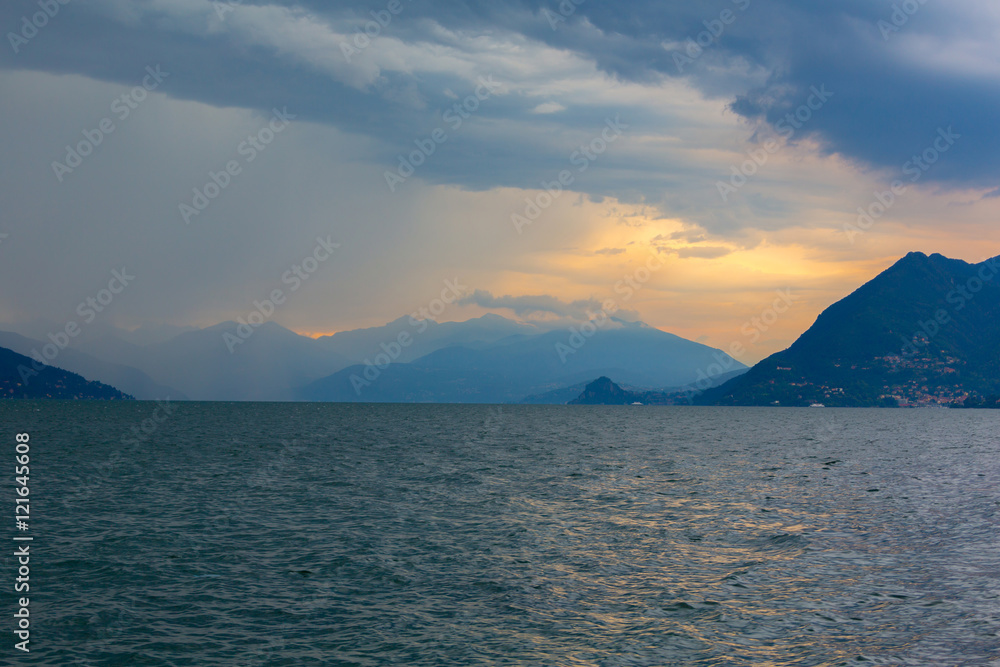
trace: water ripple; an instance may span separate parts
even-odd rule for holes
[[[1000,665],[999,413],[972,411],[783,410],[671,408],[185,404],[140,447],[123,453],[117,436],[145,417],[147,404],[45,403],[5,402],[2,416],[41,444],[32,462],[37,562],[31,581],[38,647],[31,664],[72,665],[694,665]]]

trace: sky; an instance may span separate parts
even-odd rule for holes
[[[789,0],[636,1],[378,0],[367,2],[217,2],[206,0],[11,0],[0,7],[0,281],[0,325],[79,321],[88,326],[207,326],[249,315],[279,289],[283,298],[267,318],[307,336],[379,325],[425,308],[449,290],[459,293],[435,319],[462,320],[489,312],[555,327],[590,317],[610,298],[623,316],[723,349],[741,341],[746,364],[788,346],[823,310],[912,250],[977,261],[1000,254],[1000,131],[1000,4],[986,0],[850,0],[806,3]],[[95,313],[89,323],[78,308],[89,298],[106,300]]]

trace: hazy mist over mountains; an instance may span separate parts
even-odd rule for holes
[[[312,339],[267,321],[236,345],[233,341],[240,323],[226,322],[204,329],[163,327],[126,332],[119,330],[87,331],[48,363],[111,385],[139,399],[242,400],[272,401],[295,400],[356,401],[514,402],[610,374],[620,382],[647,388],[679,387],[694,382],[721,360],[732,370],[746,367],[722,352],[636,322],[607,318],[604,322],[566,329],[518,322],[492,314],[462,322],[440,322],[403,317],[380,327],[341,332]],[[30,357],[57,349],[48,340],[0,331],[0,346]]]
[[[38,360],[141,399],[272,401],[499,403],[637,402],[659,404],[694,401],[702,404],[874,406],[993,405],[1000,391],[1000,257],[975,264],[914,251],[829,308],[788,349],[768,357],[750,369],[726,353],[635,321],[606,316],[566,327],[564,321],[518,322],[492,313],[459,323],[402,317],[382,326],[309,338],[269,321],[254,327],[242,322],[225,322],[203,329],[184,327],[149,327],[132,331],[87,329],[66,348],[69,337],[56,333],[38,339],[0,330],[0,347]],[[15,386],[18,373],[6,368],[7,379]],[[594,378],[602,378],[604,389],[593,389]],[[80,379],[58,380],[80,388]]]

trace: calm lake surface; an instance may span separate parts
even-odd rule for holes
[[[156,403],[0,402],[6,457],[14,458],[14,432],[31,433],[31,655],[16,652],[8,611],[0,663],[34,665],[692,665],[1000,665],[1000,411],[779,409],[659,407],[489,406],[181,403],[142,440],[131,440]],[[9,516],[3,576],[14,581],[13,520]],[[13,507],[13,460],[6,461],[7,508]],[[3,607],[13,613],[15,597],[4,583]]]

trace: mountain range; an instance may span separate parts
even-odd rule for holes
[[[203,329],[146,332],[149,342],[139,346],[117,330],[89,332],[49,360],[51,364],[115,386],[140,399],[285,401],[289,400],[389,402],[517,402],[588,381],[599,375],[613,374],[619,381],[644,388],[675,387],[692,383],[720,358],[739,372],[747,368],[720,351],[637,322],[613,319],[572,328],[541,327],[490,314],[463,322],[439,322],[403,317],[380,327],[341,332],[315,339],[299,335],[272,322],[241,332],[239,323],[227,322]],[[39,359],[49,342],[9,332],[0,332],[0,346]],[[566,403],[575,393],[555,402]]]
[[[459,323],[400,318],[384,326],[342,332],[313,339],[268,322],[254,328],[229,321],[205,329],[163,328],[132,331],[90,331],[64,350],[38,338],[0,331],[5,363],[17,365],[46,354],[62,376],[47,372],[44,395],[78,396],[107,394],[111,386],[139,399],[208,400],[489,403],[612,403],[736,405],[916,406],[993,407],[1000,404],[1000,257],[974,264],[936,254],[911,253],[825,311],[788,349],[766,358],[750,369],[718,350],[637,322],[611,318],[561,328],[520,322],[491,314]],[[3,387],[8,397],[24,395],[9,367]],[[731,369],[706,383],[713,367]],[[88,386],[84,378],[104,385]]]
[[[718,350],[690,341],[638,322],[614,321],[589,337],[563,329],[531,334],[516,334],[493,341],[444,347],[409,363],[394,363],[384,368],[371,364],[356,364],[305,387],[297,394],[300,399],[321,401],[426,402],[466,402],[489,403],[518,402],[529,396],[560,390],[591,379],[596,375],[612,375],[622,382],[639,387],[676,387],[696,382],[700,372],[722,358],[743,371],[746,367]]]

